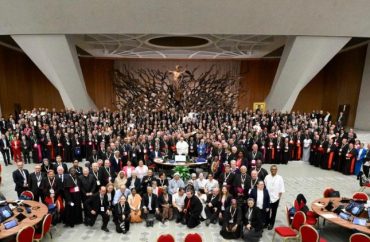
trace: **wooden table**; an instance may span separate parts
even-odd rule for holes
[[[24,212],[22,212],[26,217],[23,221],[19,222],[18,225],[10,229],[6,230],[4,227],[3,223],[0,224],[0,240],[9,237],[13,235],[16,235],[19,230],[27,226],[33,226],[43,220],[44,216],[48,213],[48,209],[46,205],[42,203],[34,201],[26,201],[26,200],[22,202],[31,206],[31,213],[27,213],[26,208],[23,206],[17,206],[24,210]],[[5,221],[6,222],[11,220],[16,219],[15,216],[20,213],[15,208],[13,211],[14,215],[10,218]],[[37,216],[34,218],[32,217]],[[32,218],[34,219],[29,219]]]
[[[340,205],[342,205],[346,206],[348,204],[344,204],[340,203],[341,199],[342,198],[322,198],[314,201],[311,205],[312,211],[319,215],[321,217],[333,223],[345,228],[350,229],[354,229],[358,231],[366,234],[370,234],[370,223],[367,223],[367,226],[362,226],[353,224],[352,221],[345,220],[339,217],[336,213],[325,210],[325,206],[327,205],[329,201],[333,202],[334,209],[335,208]],[[326,217],[329,216],[331,217]]]

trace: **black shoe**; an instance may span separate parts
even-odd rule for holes
[[[272,224],[271,226],[270,224],[267,228],[269,229],[267,230],[272,230],[273,228]]]
[[[217,220],[215,219],[213,220],[211,220],[212,225],[213,224],[216,224],[217,222]]]
[[[108,232],[110,231],[105,227],[106,228],[101,228],[103,231]]]
[[[207,227],[208,225],[209,227],[210,221],[208,218],[205,223]]]
[[[266,223],[263,227],[264,229],[268,228],[268,225]]]
[[[178,219],[176,219],[176,223],[180,223],[180,220]]]

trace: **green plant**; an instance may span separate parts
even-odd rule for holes
[[[190,177],[190,171],[189,167],[185,166],[177,166],[173,168],[174,173],[179,173],[181,178],[184,182],[188,180]]]

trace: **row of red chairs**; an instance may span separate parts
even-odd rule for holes
[[[31,226],[28,226],[24,227],[18,231],[16,238],[16,242],[31,242],[36,241],[38,242],[45,237],[47,233],[50,233],[52,239],[52,235],[50,231],[52,220],[52,215],[48,214],[44,217],[42,224],[42,228],[41,233],[37,233],[35,232],[35,228]]]
[[[185,237],[184,242],[202,242],[202,238],[199,234],[195,233],[191,234],[189,234]],[[170,234],[165,234],[158,237],[157,242],[175,242],[175,238]]]

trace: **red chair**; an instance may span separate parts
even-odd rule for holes
[[[299,235],[299,231],[300,227],[306,223],[306,218],[305,214],[301,211],[299,211],[295,213],[292,223],[290,227],[284,226],[276,227],[275,230],[272,241],[274,241],[276,234],[277,234],[284,239],[282,240],[285,241],[291,239],[297,239]]]
[[[41,233],[35,233],[34,237],[34,241],[41,241],[41,239],[43,239],[47,233],[50,233],[50,237],[52,238],[52,235],[50,231],[52,220],[52,216],[51,214],[47,214],[44,218],[42,224],[42,229]]]
[[[27,191],[23,191],[20,196],[24,198],[27,198],[27,200],[32,200],[34,199],[34,195],[31,191],[25,190]]]
[[[191,233],[186,236],[184,241],[187,242],[202,242],[202,238],[199,234],[195,233],[193,234]]]
[[[315,213],[311,211],[307,211],[306,214],[306,224],[312,225],[313,226],[317,224],[318,220],[318,215]],[[295,201],[293,203],[295,208],[299,207],[298,204],[297,200],[293,200]],[[292,216],[290,219],[291,222],[292,218]]]
[[[299,233],[301,241],[302,242],[328,242],[324,239],[320,238],[319,234],[315,228],[310,225],[304,225],[300,227]]]
[[[367,235],[360,233],[354,233],[356,234],[352,234],[350,237],[350,240],[348,241],[353,242],[370,242],[370,237]]]
[[[355,192],[352,197],[353,199],[354,200],[363,202],[367,202],[368,198],[367,194],[363,192]]]
[[[329,187],[325,188],[325,189],[323,193],[323,197],[326,198],[330,197],[330,194],[336,190],[332,189],[334,188]]]
[[[169,234],[166,234],[159,236],[157,240],[157,242],[175,242],[175,240],[173,236]]]
[[[29,226],[25,227],[24,227],[18,231],[16,238],[16,242],[32,242],[34,237],[35,231],[35,229],[33,227]]]

